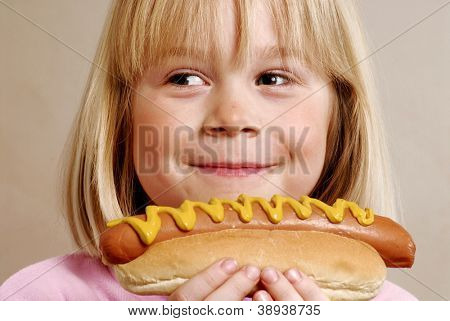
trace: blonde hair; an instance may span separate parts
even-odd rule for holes
[[[148,66],[163,63],[166,57],[176,53],[173,48],[180,48],[190,54],[201,52],[206,60],[220,55],[220,41],[215,35],[221,24],[219,1],[185,0],[168,1],[136,0],[120,0],[113,4],[102,34],[80,109],[70,136],[63,167],[63,204],[73,237],[78,246],[85,247],[91,255],[98,255],[98,238],[108,220],[133,214],[139,202],[144,202],[145,196],[139,184],[132,161],[132,140],[131,103],[134,92],[133,86]],[[310,195],[332,204],[337,197],[357,201],[361,206],[373,208],[376,212],[397,219],[394,197],[387,157],[387,149],[373,95],[372,82],[367,61],[361,62],[366,56],[363,38],[354,5],[348,1],[331,1],[311,0],[297,1],[267,0],[266,5],[273,17],[280,47],[318,71],[325,73],[335,88],[337,100],[333,109],[328,135],[324,168],[318,181]],[[236,64],[245,63],[251,55],[250,50],[251,27],[254,23],[251,13],[255,0],[235,0],[238,51]],[[210,44],[207,52],[203,47]]]

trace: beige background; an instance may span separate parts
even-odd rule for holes
[[[78,108],[100,32],[110,1],[9,0],[4,2],[17,12],[0,3],[0,102],[1,109],[0,154],[1,173],[0,198],[2,207],[0,230],[0,283],[13,273],[29,264],[74,250],[56,198],[57,165],[71,123]],[[405,210],[405,227],[412,233],[417,245],[416,263],[413,269],[389,271],[389,278],[424,300],[450,299],[450,171],[450,80],[450,4],[380,50],[369,59],[374,65],[392,153],[393,163]],[[441,6],[446,1],[404,0],[363,0],[360,5],[372,52],[386,44]]]

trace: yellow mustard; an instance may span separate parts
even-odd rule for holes
[[[189,231],[194,228],[196,221],[196,215],[195,208],[198,207],[208,214],[215,223],[221,223],[224,219],[224,204],[228,204],[238,213],[240,220],[246,223],[250,222],[253,217],[252,202],[258,202],[266,213],[270,221],[275,224],[279,223],[283,218],[283,204],[286,203],[292,207],[299,218],[303,220],[308,219],[312,213],[312,204],[324,212],[329,221],[333,223],[339,223],[343,221],[344,217],[344,211],[348,208],[360,225],[367,226],[374,222],[374,214],[372,209],[362,209],[354,202],[339,199],[331,206],[317,199],[311,198],[307,196],[302,196],[299,201],[292,198],[279,195],[274,195],[271,200],[275,206],[262,197],[253,197],[241,194],[236,201],[213,198],[207,203],[196,201],[185,200],[179,208],[152,205],[146,207],[147,222],[134,217],[127,217],[113,220],[107,223],[107,227],[112,227],[122,223],[128,223],[134,228],[144,243],[148,245],[152,243],[160,229],[161,225],[161,220],[158,214],[162,212],[170,214],[179,228],[185,231]]]

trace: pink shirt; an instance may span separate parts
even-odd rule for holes
[[[87,300],[91,301],[98,300],[109,300],[158,301],[167,300],[167,296],[142,296],[131,293],[122,288],[115,278],[111,270],[99,260],[83,252],[55,257],[31,265],[14,274],[0,286],[0,300],[78,300]],[[377,296],[373,300],[418,300],[413,295],[396,285],[386,280]]]

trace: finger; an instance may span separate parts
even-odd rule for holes
[[[255,293],[253,296],[253,301],[273,301],[273,299],[269,293],[267,291],[263,290],[260,290],[256,292]]]
[[[314,281],[314,280],[310,278],[303,273],[294,268],[292,268],[285,272],[286,278],[290,281],[293,286],[303,298],[304,300],[313,301],[328,301],[328,298]]]
[[[286,278],[282,273],[275,269],[271,267],[266,267],[261,274],[261,278],[262,282],[266,288],[267,292],[271,295],[274,300],[279,301],[303,301],[303,298],[301,296],[293,286]]]
[[[222,284],[238,270],[238,264],[233,258],[223,258],[205,269],[194,276],[179,287],[168,297],[168,300],[184,301],[187,300],[202,300]]]
[[[242,300],[253,288],[257,284],[259,280],[260,275],[260,271],[257,267],[253,266],[245,266],[228,279],[228,280],[217,289],[207,296],[205,300],[213,300],[217,301],[222,300]]]

